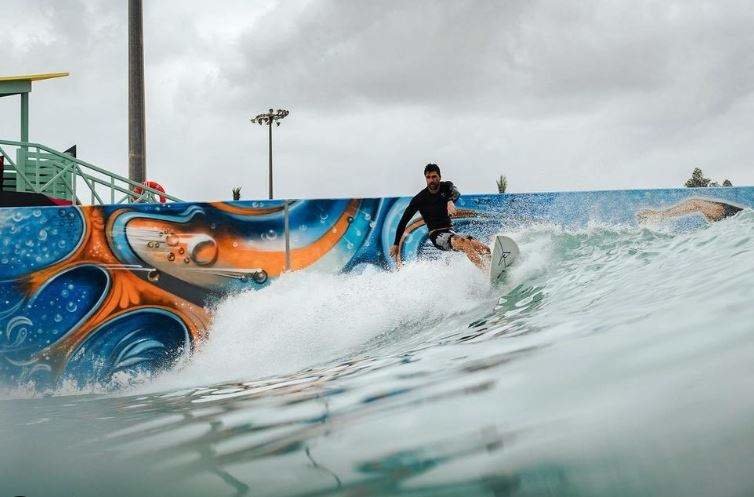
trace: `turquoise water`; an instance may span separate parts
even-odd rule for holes
[[[513,234],[523,254],[503,287],[490,290],[484,276],[460,256],[420,262],[393,273],[366,268],[346,276],[294,272],[257,293],[236,295],[219,305],[212,337],[191,361],[158,378],[120,378],[120,388],[64,389],[45,396],[23,391],[3,392],[0,402],[0,495],[253,495],[272,496],[295,495],[633,496],[637,495],[736,496],[754,495],[754,395],[754,214],[748,211],[693,232],[673,233],[661,227],[594,226],[579,232],[548,225],[531,226]]]

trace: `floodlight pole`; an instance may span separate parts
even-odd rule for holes
[[[269,199],[273,199],[273,170],[272,147],[272,128],[273,122],[276,126],[280,126],[280,121],[288,115],[289,111],[282,109],[274,110],[270,108],[267,113],[260,114],[255,117],[250,119],[250,122],[262,125],[268,125],[269,163],[268,171]]]
[[[268,153],[269,160],[268,175],[268,184],[269,200],[273,199],[273,174],[272,151],[272,120],[270,120],[268,124],[268,128],[269,132],[268,136],[269,138]]]
[[[268,126],[268,187],[269,199],[273,200],[273,169],[272,146],[272,126],[274,122],[278,127],[281,120],[289,114],[289,111],[282,109],[275,111],[270,108],[267,113],[260,114],[255,117],[250,119],[250,122]],[[285,249],[285,262],[284,267],[285,271],[289,271],[291,266],[290,253],[290,235],[289,212],[289,202],[286,198],[284,201],[284,227]]]

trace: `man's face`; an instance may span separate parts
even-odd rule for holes
[[[428,189],[432,192],[436,192],[439,188],[440,181],[441,177],[437,172],[432,171],[425,174],[425,177]]]

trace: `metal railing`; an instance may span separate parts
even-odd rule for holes
[[[182,202],[179,198],[111,172],[72,156],[37,143],[6,140],[0,140],[0,155],[5,156],[5,169],[15,173],[15,191],[27,191],[65,198],[77,204],[83,204],[80,194],[89,195],[92,204],[117,204],[139,202],[157,202],[159,197],[175,202]],[[12,149],[16,150],[16,160],[7,152]]]

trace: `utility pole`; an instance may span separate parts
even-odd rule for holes
[[[268,178],[269,188],[269,199],[273,199],[273,171],[272,148],[272,127],[273,123],[279,126],[281,120],[289,114],[289,111],[281,109],[274,111],[272,108],[266,113],[260,114],[255,117],[250,119],[250,122],[268,126],[269,162]]]
[[[143,55],[143,17],[142,0],[128,0],[128,65],[129,135],[129,177],[133,182],[142,183],[146,180],[145,126],[144,70]]]

